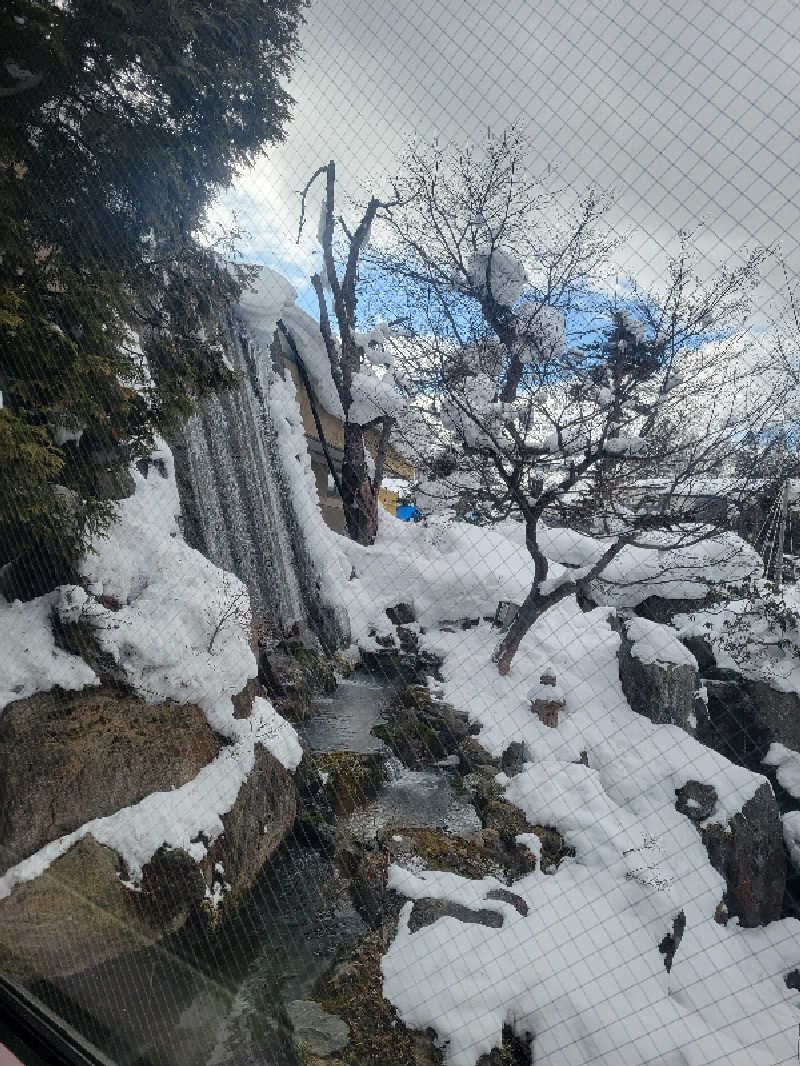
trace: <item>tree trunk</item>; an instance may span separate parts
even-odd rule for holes
[[[363,545],[372,545],[377,534],[378,522],[378,497],[368,473],[362,425],[344,422],[344,450],[341,479],[343,508],[348,535],[351,539]]]
[[[539,618],[551,607],[575,591],[577,584],[573,581],[567,581],[543,597],[538,590],[538,583],[534,583],[518,611],[505,636],[495,649],[492,658],[498,667],[498,672],[502,675],[508,674],[514,657],[523,638]]]
[[[630,541],[631,536],[624,536],[609,546],[593,566],[576,580],[567,580],[545,595],[540,594],[540,574],[542,563],[546,566],[546,561],[535,542],[535,522],[529,522],[526,539],[529,551],[534,555],[536,576],[530,590],[505,636],[493,651],[492,660],[498,667],[498,672],[502,675],[508,674],[514,657],[523,638],[540,617],[552,606],[579,590],[587,591],[591,581],[598,577],[609,563],[616,557]]]

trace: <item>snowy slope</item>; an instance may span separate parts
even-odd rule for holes
[[[585,614],[569,599],[547,613],[525,639],[508,677],[500,677],[489,656],[496,636],[487,625],[460,633],[427,634],[425,643],[444,656],[445,698],[482,725],[479,741],[496,756],[512,741],[523,741],[528,761],[520,774],[504,781],[506,797],[521,808],[532,823],[554,826],[577,851],[552,877],[537,871],[510,886],[529,906],[525,918],[513,907],[485,902],[486,887],[452,875],[434,890],[427,872],[419,885],[405,872],[391,875],[410,897],[440,894],[471,907],[502,909],[504,924],[499,931],[446,918],[410,934],[407,903],[398,934],[383,961],[384,992],[408,1024],[434,1027],[446,1044],[447,1064],[469,1066],[498,1042],[504,1022],[535,1034],[534,1061],[561,1066],[584,1064],[770,1064],[795,1062],[798,1013],[782,977],[800,961],[800,923],[788,919],[761,929],[740,929],[734,920],[724,928],[713,919],[726,885],[712,867],[695,826],[675,809],[675,791],[690,778],[713,784],[720,799],[709,821],[724,823],[749,800],[765,779],[729,762],[674,726],[657,726],[630,710],[620,686],[616,653],[619,640],[601,609]],[[526,688],[546,667],[555,673],[568,701],[556,729],[547,728],[530,712]],[[666,973],[658,945],[681,910],[688,923],[670,974]],[[586,751],[588,767],[577,760]]]

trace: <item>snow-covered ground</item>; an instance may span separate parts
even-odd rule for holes
[[[731,763],[674,726],[657,726],[629,710],[619,680],[616,652],[619,640],[600,609],[584,614],[568,599],[547,613],[525,639],[509,676],[501,678],[490,660],[493,638],[490,626],[426,636],[426,644],[445,656],[445,697],[482,725],[479,740],[496,756],[512,741],[523,741],[528,760],[522,772],[505,783],[505,795],[535,823],[556,827],[577,852],[552,877],[538,870],[509,886],[529,905],[527,917],[508,904],[486,901],[487,886],[452,875],[392,871],[393,883],[412,899],[437,894],[470,907],[500,909],[505,921],[500,930],[444,918],[412,934],[407,925],[411,904],[405,906],[398,935],[383,961],[384,992],[408,1024],[433,1027],[447,1044],[446,1061],[454,1066],[469,1066],[499,1041],[503,1023],[535,1034],[535,1062],[558,1064],[771,1064],[795,1062],[798,996],[784,985],[784,975],[800,962],[800,922],[789,919],[758,929],[741,929],[733,919],[724,927],[713,919],[725,888],[691,822],[675,809],[675,790],[691,779],[715,785],[719,800],[708,821],[724,823],[749,800],[765,779]],[[525,692],[531,678],[552,669],[568,699],[557,729],[547,728],[531,713]],[[682,910],[687,927],[668,975],[658,945]],[[577,760],[586,751],[588,767]]]

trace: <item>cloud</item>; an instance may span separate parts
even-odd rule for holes
[[[625,0],[505,0],[501,5],[487,0],[408,0],[402,5],[375,0],[341,0],[336,5],[320,2],[310,7],[303,35],[304,53],[290,88],[296,100],[287,139],[241,178],[222,205],[236,207],[262,255],[268,249],[306,274],[315,264],[313,233],[306,242],[295,245],[300,190],[317,165],[336,159],[340,193],[365,197],[396,167],[404,149],[412,139],[478,140],[515,122],[531,139],[534,161],[575,189],[590,185],[615,192],[610,221],[626,238],[619,264],[649,283],[660,270],[678,229],[702,227],[697,241],[708,262],[734,261],[742,244],[780,241],[791,270],[800,274],[800,143],[799,6],[792,0]],[[778,273],[769,279],[779,289]]]

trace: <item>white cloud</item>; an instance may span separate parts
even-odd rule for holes
[[[781,241],[790,266],[800,274],[800,142],[796,137],[800,106],[796,42],[800,32],[800,10],[793,0],[672,0],[547,0],[534,6],[527,0],[507,0],[503,3],[412,0],[402,6],[368,0],[342,0],[336,5],[317,3],[309,9],[303,35],[304,54],[290,89],[297,100],[287,139],[241,178],[228,202],[238,205],[243,224],[254,233],[250,247],[263,253],[267,248],[305,274],[314,266],[313,240],[295,245],[300,189],[318,165],[336,159],[341,194],[363,195],[396,166],[404,147],[414,138],[462,141],[516,123],[531,137],[535,159],[574,188],[592,184],[616,192],[611,221],[627,238],[620,263],[650,283],[679,229],[705,224],[698,241],[709,261],[731,261],[743,243]]]

